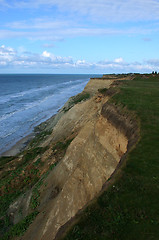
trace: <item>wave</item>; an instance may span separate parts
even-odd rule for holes
[[[11,131],[3,135],[0,134],[0,138],[4,139],[5,138],[12,135],[13,134],[17,131],[18,127],[13,128],[15,129],[9,130]]]
[[[11,112],[3,114],[0,118],[0,122],[9,118],[16,114],[30,109],[38,106],[48,101],[50,102],[51,99],[54,100],[52,104],[54,106],[58,104],[57,102],[61,102],[59,100],[61,97],[61,100],[65,99],[70,96],[70,92],[76,94],[83,85],[85,85],[85,83],[83,81],[82,84],[80,79],[79,81],[77,81],[80,83],[72,86],[70,86],[66,89],[65,87],[64,89],[62,88],[61,87],[60,92],[52,94],[52,95],[47,96],[42,99],[35,102],[27,103],[21,108],[17,110],[15,110]],[[75,93],[73,90],[75,90],[76,89]],[[62,94],[63,96],[63,97],[61,96]]]
[[[52,85],[47,86],[39,88],[36,88],[24,91],[14,94],[6,95],[6,98],[0,97],[0,100],[11,101],[13,102],[2,104],[1,113],[4,112],[0,117],[0,152],[2,152],[2,149],[12,145],[18,140],[28,134],[32,132],[35,126],[46,120],[56,113],[63,105],[68,99],[70,97],[82,91],[89,79],[85,78],[85,79],[72,80],[72,79],[66,82],[57,82]],[[39,91],[39,94],[33,94]]]
[[[66,82],[58,83],[54,83],[54,84],[43,87],[28,89],[30,90],[22,91],[17,93],[5,95],[1,97],[0,98],[0,103],[6,103],[16,98],[21,98],[25,96],[26,95],[28,95],[38,92],[40,93],[41,91],[56,90],[59,85],[61,89],[62,88],[68,85],[70,85],[70,83],[75,84],[75,85],[81,82],[82,80],[83,82],[83,79],[79,79],[79,80],[72,81],[72,80]]]

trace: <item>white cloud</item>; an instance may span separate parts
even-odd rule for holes
[[[31,70],[38,69],[46,69],[44,68],[51,69],[77,69],[75,70],[82,69],[87,69],[88,71],[113,73],[114,72],[144,72],[159,71],[159,59],[154,59],[146,60],[143,62],[125,62],[122,57],[112,60],[108,60],[96,62],[89,62],[83,59],[73,60],[72,57],[68,57],[56,56],[52,53],[45,50],[40,54],[25,52],[18,52],[13,48],[2,45],[0,48],[0,69],[8,69],[6,68],[15,69],[13,68],[20,69],[33,69]]]
[[[3,26],[1,22],[0,39],[12,39],[16,38],[20,39],[25,38],[32,40],[60,41],[68,37],[89,36],[97,36],[120,35],[143,35],[142,39],[145,41],[150,41],[151,39],[144,35],[148,35],[159,32],[159,26],[156,21],[148,24],[148,20],[159,20],[159,0],[114,0],[110,1],[106,0],[59,0],[49,0],[19,1],[13,0],[12,2],[8,1],[0,0],[0,5],[5,6],[9,3],[11,5],[13,12],[17,8],[32,8],[30,9],[49,7],[49,13],[47,17],[40,17],[33,19],[29,19],[21,21],[7,22]],[[107,21],[119,22],[129,21],[129,24],[125,25],[121,24],[112,24],[108,25]],[[58,17],[50,15],[53,6],[58,7],[57,15]],[[141,22],[136,25],[136,23],[130,25],[130,21],[136,22],[140,20],[146,20],[145,25]],[[92,19],[96,20],[97,17],[102,25],[92,22]],[[47,48],[50,46],[43,46]],[[61,15],[61,11],[63,11]]]
[[[123,62],[123,58],[119,57],[121,58],[117,58],[113,61],[116,63],[120,63]]]
[[[3,64],[6,62],[11,62],[14,58],[15,54],[16,56],[16,51],[14,51],[14,49],[9,47],[5,47],[3,44],[0,48],[0,61],[4,63]]]
[[[42,53],[43,58],[44,57],[50,57],[51,54],[49,52],[45,51]]]
[[[56,36],[54,31],[33,31],[35,32],[29,31],[21,31],[5,30],[0,30],[0,39],[5,39],[22,38],[26,38],[30,40],[45,40],[58,41],[62,41],[63,39],[62,34],[57,34]]]
[[[42,17],[44,18],[26,19],[28,20],[18,21],[10,22],[4,25],[8,28],[21,30],[19,29],[27,29],[31,30],[38,29],[57,29],[67,27],[73,24],[73,21],[71,22],[67,20],[63,20],[51,18]]]
[[[159,59],[151,59],[147,61],[146,62],[146,63],[152,66],[157,66],[155,67],[159,68]]]
[[[104,19],[110,21],[128,21],[149,20],[154,20],[159,19],[159,1],[157,0],[115,0],[109,1],[111,0],[59,0],[36,0],[32,1],[20,1],[14,2],[14,7],[25,8],[29,8],[50,7],[57,6],[60,11],[71,12],[75,14],[83,15],[91,17],[93,19]]]
[[[12,48],[2,45],[0,48],[0,66],[3,67],[4,65],[10,67],[16,66],[31,67],[40,67],[38,68],[45,67],[62,67],[66,64],[71,64],[73,67],[73,61],[71,57],[66,57],[56,56],[53,54],[46,51],[42,51],[44,52],[42,54],[38,54],[26,52],[20,53],[20,54]]]
[[[86,36],[98,36],[119,35],[137,35],[139,34],[144,36],[146,34],[151,34],[156,32],[159,31],[159,27],[154,29],[155,28],[148,27],[150,28],[145,28],[141,26],[122,29],[118,28],[110,28],[106,27],[104,28],[98,27],[94,28],[89,26],[86,26],[80,27],[74,23],[71,24],[71,21],[67,26],[65,25],[60,27],[47,29],[41,27],[41,29],[34,29],[33,31],[32,27],[30,29],[26,30],[26,29],[22,29],[22,23],[20,22],[16,24],[19,26],[18,30],[17,28],[13,29],[9,30],[10,29],[4,30],[0,30],[0,39],[5,39],[22,38],[26,38],[30,40],[38,40],[57,41],[61,41],[65,38],[69,37]],[[33,24],[29,24],[33,27],[34,23],[31,23]],[[47,25],[46,21],[44,25]],[[12,26],[11,22],[10,24],[7,24]],[[30,25],[26,26],[26,28],[30,27],[28,26]],[[20,32],[19,29],[21,28]]]

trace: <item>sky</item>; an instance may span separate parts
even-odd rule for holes
[[[121,73],[137,72],[142,73],[149,73],[153,71],[159,71],[159,0],[33,0],[0,0],[0,73],[88,73],[92,74]]]

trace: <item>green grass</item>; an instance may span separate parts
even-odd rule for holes
[[[82,93],[80,94],[79,94],[74,97],[73,98],[73,103],[76,104],[82,101],[85,101],[90,98],[90,94],[88,93]]]
[[[68,147],[73,140],[75,138],[72,138],[67,140],[62,142],[60,141],[55,144],[52,149],[53,151],[57,150],[59,152],[60,151],[64,151],[65,152]]]
[[[40,131],[38,134],[37,132],[34,138],[33,138],[29,144],[30,147],[35,147],[39,145],[44,139],[50,135],[51,135],[52,131],[50,130],[51,131],[47,130],[42,130],[44,131]],[[36,127],[35,131],[39,130],[38,129],[38,127]]]
[[[5,164],[6,164],[15,159],[15,157],[11,157],[3,156],[4,157],[0,157],[0,170],[2,170],[4,168]]]
[[[120,93],[116,94],[110,101],[131,111],[135,112],[140,121],[140,140],[134,149],[128,154],[126,164],[122,169],[122,173],[110,187],[90,206],[85,210],[77,224],[72,228],[64,239],[67,240],[133,240],[159,240],[159,76],[155,76],[149,75],[149,79],[145,79],[140,75],[136,75],[135,79],[131,81],[125,81],[120,87]]]
[[[30,204],[30,208],[35,211],[35,209],[39,206],[40,202],[40,188],[43,183],[45,178],[47,177],[51,170],[55,167],[57,163],[51,165],[47,171],[40,178],[40,172],[39,167],[43,166],[44,163],[41,160],[41,156],[49,147],[37,147],[37,143],[47,135],[50,133],[46,132],[42,132],[42,134],[37,135],[38,137],[33,141],[28,150],[24,150],[22,159],[16,163],[16,167],[14,168],[15,163],[13,162],[10,167],[11,170],[5,171],[2,173],[0,181],[0,188],[1,192],[0,201],[0,237],[6,233],[5,237],[10,236],[4,239],[10,239],[12,235],[10,232],[12,228],[12,223],[7,214],[7,210],[12,202],[14,202],[19,196],[32,187],[33,191],[31,200]],[[59,142],[54,146],[54,150],[56,149],[55,155],[64,154],[67,148],[73,139],[70,139],[63,142]],[[8,163],[14,159],[13,157],[2,157],[0,162],[0,166],[5,169],[7,163]],[[34,163],[33,161],[36,157],[37,159]],[[6,235],[8,231],[9,235]]]
[[[40,204],[40,188],[43,184],[44,183],[44,179],[46,179],[49,174],[56,165],[58,163],[55,163],[51,165],[50,166],[47,172],[43,174],[39,181],[36,183],[33,189],[31,200],[30,204],[31,208],[35,210]]]
[[[47,147],[36,147],[34,148],[33,148],[29,150],[26,151],[26,153],[23,157],[22,161],[22,165],[24,165],[31,161],[35,159],[35,157],[36,157],[40,154],[44,153],[47,149]]]
[[[98,92],[104,95],[105,95],[108,89],[106,88],[100,88],[102,89],[98,89]]]
[[[13,226],[1,239],[2,240],[8,240],[12,239],[17,236],[22,236],[28,228],[29,226],[33,221],[37,215],[38,213],[39,212],[35,211],[26,217],[21,221]]]
[[[0,180],[0,188],[1,192],[0,201],[0,235],[7,231],[11,226],[12,224],[9,220],[7,214],[7,210],[11,203],[15,201],[19,196],[27,190],[31,188],[39,179],[39,171],[38,167],[40,163],[40,159],[39,157],[35,163],[36,164],[32,164],[32,161],[39,155],[45,152],[47,148],[43,148],[37,147],[23,152],[24,155],[21,161],[17,163],[16,168],[12,170],[6,171],[2,176]],[[14,159],[14,157],[2,157],[1,159],[2,167],[5,168],[5,164],[10,161]],[[31,169],[27,168],[31,163],[32,165]]]
[[[30,204],[32,209],[35,209],[39,206],[40,202],[40,193],[39,189],[42,184],[43,184],[43,180],[40,180],[35,186],[33,190],[33,191]]]
[[[65,107],[64,106],[63,111],[66,112],[71,109],[74,105],[83,101],[85,101],[89,99],[90,98],[90,94],[88,93],[81,93],[73,97],[72,98],[68,106],[69,107]]]
[[[32,164],[37,167],[43,165],[45,163],[42,163],[41,158],[39,158],[36,160],[37,161]]]
[[[11,239],[15,236],[19,236],[23,234],[27,229],[30,223],[33,221],[37,214],[36,208],[39,206],[40,202],[40,188],[42,185],[44,181],[49,174],[56,165],[56,163],[55,163],[51,165],[50,166],[47,172],[43,174],[41,178],[34,181],[35,186],[33,187],[33,191],[31,199],[30,206],[34,211],[34,212],[29,215],[17,224],[13,226],[8,216],[7,215],[7,210],[10,204],[21,194],[29,187],[30,183],[30,177],[29,179],[25,178],[24,181],[24,185],[26,185],[25,189],[23,188],[19,190],[15,189],[14,191],[10,193],[5,192],[7,193],[5,195],[0,197],[0,207],[1,205],[0,212],[0,237],[3,236],[3,240]],[[38,169],[31,169],[32,176],[33,175],[38,173]]]

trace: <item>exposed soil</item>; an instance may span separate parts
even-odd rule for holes
[[[33,212],[32,205],[39,213],[23,237],[17,238],[24,240],[34,239],[35,240],[51,240],[60,238],[65,229],[75,221],[79,213],[96,197],[100,194],[107,185],[107,181],[114,173],[120,164],[126,153],[138,139],[137,122],[134,121],[134,116],[129,116],[126,110],[120,108],[108,103],[109,98],[116,93],[116,84],[112,84],[132,77],[113,78],[113,75],[108,78],[105,77],[101,79],[92,79],[87,85],[84,90],[84,96],[88,93],[92,96],[75,104],[72,100],[76,97],[70,99],[59,112],[59,113],[47,122],[42,124],[39,128],[40,132],[20,155],[7,163],[1,172],[1,177],[5,179],[5,175],[9,172],[15,171],[18,166],[20,170],[14,179],[9,182],[10,186],[8,185],[2,186],[1,191],[4,195],[7,187],[10,194],[15,189],[23,190],[25,194],[21,194],[10,206],[8,212],[10,219],[14,224]],[[104,89],[104,91],[99,92],[98,89]],[[18,214],[21,210],[21,216]]]

